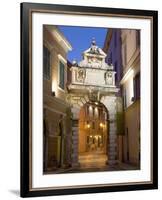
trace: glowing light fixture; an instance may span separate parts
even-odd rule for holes
[[[90,104],[89,109],[92,110],[92,106]]]
[[[87,124],[87,128],[90,128],[90,124]]]
[[[57,83],[55,79],[52,79],[52,96],[57,96]]]
[[[103,123],[100,123],[100,127],[103,127]]]

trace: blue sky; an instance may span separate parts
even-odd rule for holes
[[[100,28],[82,27],[62,26],[58,26],[59,28],[66,38],[70,43],[72,45],[73,49],[72,51],[68,53],[68,57],[69,61],[73,61],[71,60],[75,59],[79,62],[82,58],[82,52],[89,48],[93,37],[94,38],[95,38],[97,46],[98,46],[101,48],[103,48],[104,43],[106,35],[108,29],[104,28]]]

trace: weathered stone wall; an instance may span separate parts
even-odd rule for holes
[[[141,164],[140,163],[140,125],[140,100],[139,100],[135,102],[128,108],[127,108],[124,114],[125,122],[125,131],[126,133],[124,137],[124,161],[127,162],[137,165]]]
[[[116,101],[117,97],[115,96],[105,96],[101,98],[101,102],[105,105],[109,113],[109,125],[108,142],[108,146],[107,144],[108,152],[108,164],[111,165],[116,164],[117,162],[117,135],[116,118]]]
[[[105,96],[101,98],[101,102],[104,104],[107,109],[109,114],[108,125],[108,146],[107,144],[108,164],[110,165],[117,164],[117,129],[116,122],[117,102],[117,97],[115,96]],[[73,122],[72,127],[72,142],[73,146],[72,157],[72,165],[75,166],[79,164],[78,161],[78,151],[79,145],[78,147],[79,135],[79,114],[81,107],[85,104],[80,100],[83,98],[74,96],[76,97],[72,100],[71,99],[72,104],[72,108],[71,109]],[[83,99],[87,99],[87,97],[86,97]]]

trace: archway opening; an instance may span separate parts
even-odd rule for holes
[[[108,148],[108,118],[108,112],[105,106],[101,102],[97,101],[93,102],[94,101],[90,101],[85,104],[82,107],[79,114],[79,162],[82,168],[83,167],[96,167],[105,166],[107,161],[108,161],[108,152],[107,154]]]

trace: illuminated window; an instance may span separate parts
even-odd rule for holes
[[[99,108],[95,107],[95,118],[98,118],[98,109]]]
[[[93,108],[90,104],[89,109],[89,116],[92,117],[93,115]]]

